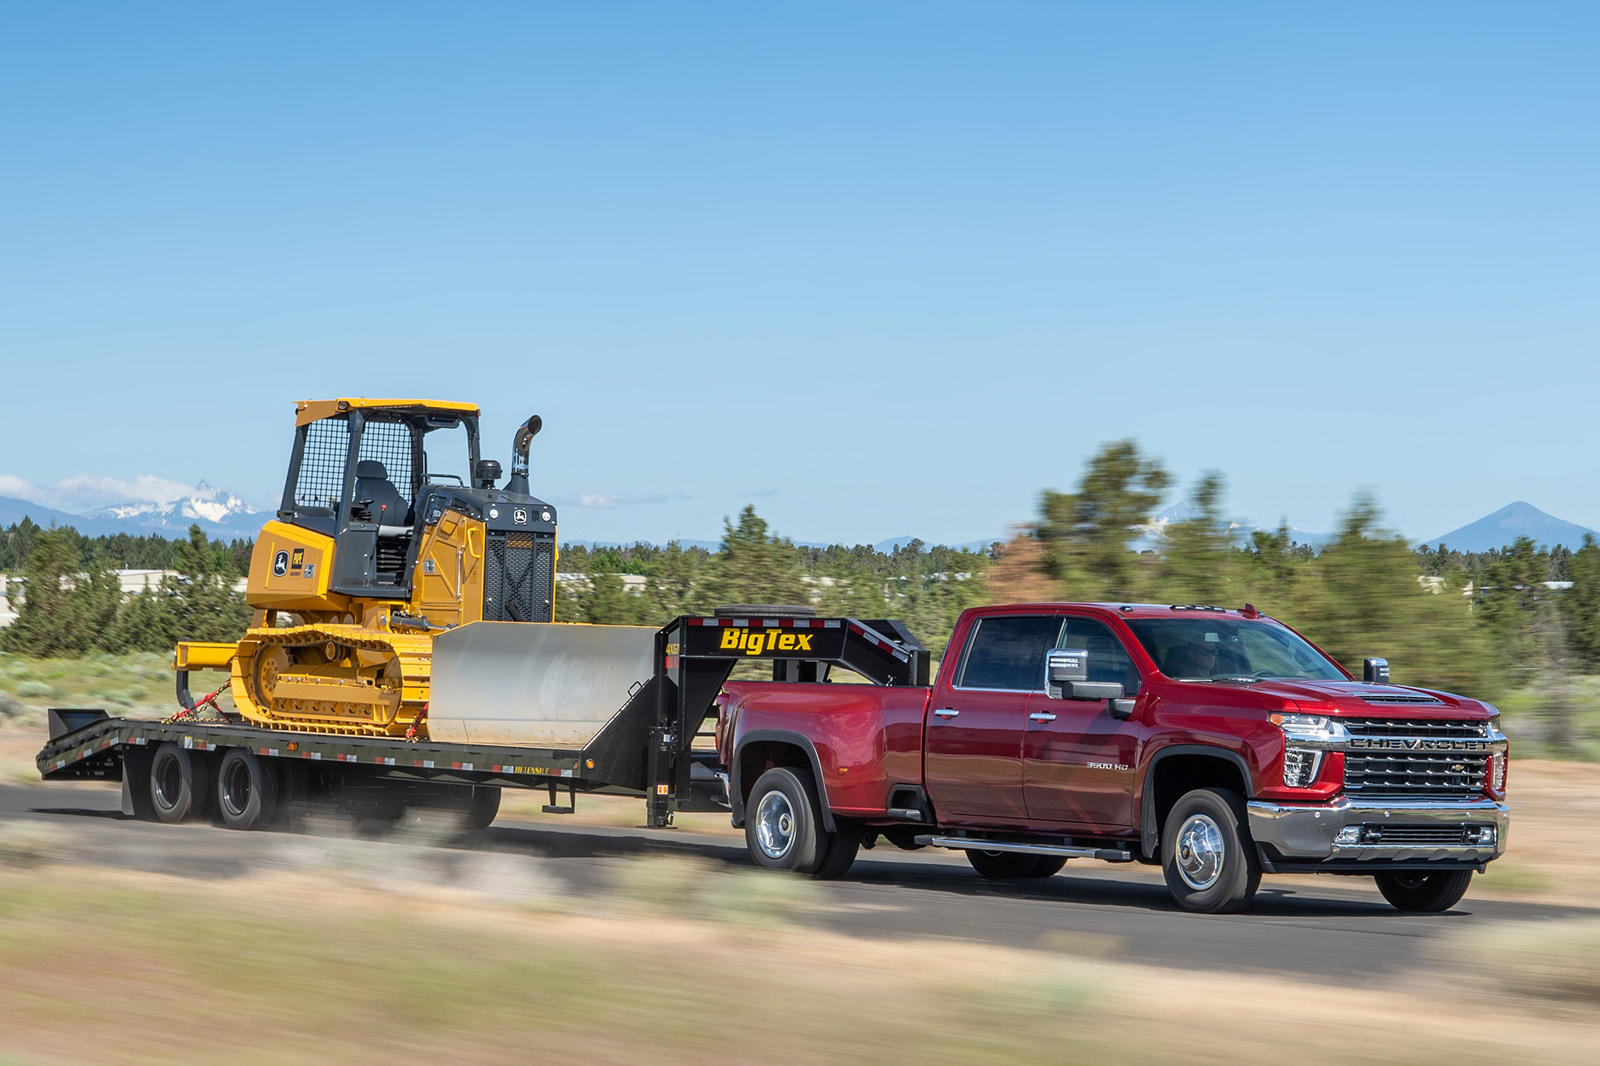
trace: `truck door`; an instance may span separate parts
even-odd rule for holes
[[[1133,800],[1138,749],[1142,728],[1134,718],[1122,721],[1110,715],[1107,701],[1082,701],[1051,699],[1042,693],[1030,702],[1023,754],[1025,803],[1031,820],[1085,829],[1125,829],[1134,825]],[[1121,640],[1105,623],[1092,617],[1066,616],[1056,646],[1088,650],[1089,680],[1122,682],[1129,698],[1137,697],[1142,679]]]
[[[1049,615],[998,615],[982,617],[974,623],[950,684],[944,683],[944,668],[926,720],[924,773],[928,794],[942,820],[1001,820],[1020,824],[1026,820],[1023,781],[1022,751],[1030,699],[1044,700],[1044,653],[1055,645],[1063,619]]]

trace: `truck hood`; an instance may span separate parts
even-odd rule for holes
[[[1489,707],[1480,701],[1443,692],[1392,684],[1380,685],[1357,681],[1324,681],[1289,679],[1266,679],[1252,683],[1234,682],[1210,682],[1245,689],[1271,700],[1291,700],[1307,712],[1342,716],[1416,718],[1485,718],[1491,715]]]

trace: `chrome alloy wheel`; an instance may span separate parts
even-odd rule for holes
[[[1225,842],[1220,828],[1214,819],[1205,814],[1194,814],[1184,821],[1178,832],[1175,847],[1178,873],[1186,885],[1197,891],[1203,891],[1215,884],[1221,874],[1225,856]]]
[[[794,842],[795,816],[788,797],[780,791],[772,790],[762,797],[755,814],[757,842],[766,857],[775,860],[782,859],[790,850]]]

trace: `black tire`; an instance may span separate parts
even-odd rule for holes
[[[985,879],[998,880],[1013,880],[1031,877],[1041,857],[1034,854],[974,849],[967,849],[964,854],[976,872]]]
[[[1239,793],[1218,787],[1193,790],[1180,798],[1166,818],[1161,840],[1161,862],[1166,882],[1173,899],[1185,910],[1206,913],[1235,913],[1248,905],[1259,887],[1261,871],[1249,833],[1244,802]]]
[[[278,783],[274,768],[250,751],[238,748],[229,748],[224,753],[217,771],[217,809],[222,824],[232,829],[251,830],[265,827],[275,818],[278,805]]]
[[[815,617],[815,610],[809,606],[788,604],[731,604],[716,607],[713,614],[717,617],[808,618]]]
[[[1067,858],[1063,856],[1042,855],[1037,857],[1034,868],[1028,873],[1022,876],[1032,879],[1043,879],[1051,877],[1060,871],[1066,864]]]
[[[473,786],[468,803],[460,818],[460,823],[463,829],[475,831],[485,829],[491,825],[497,815],[501,801],[501,788],[497,786]]]
[[[855,823],[836,819],[836,832],[826,833],[827,841],[822,858],[813,875],[820,880],[833,880],[844,876],[852,866],[859,852],[863,834],[861,827]]]
[[[152,756],[148,778],[151,809],[156,820],[167,823],[182,823],[206,812],[210,791],[209,768],[200,755],[173,742],[159,744]]]
[[[809,771],[797,768],[775,767],[764,772],[757,780],[746,803],[745,833],[749,854],[757,867],[814,874],[823,862],[828,842],[822,829],[820,813]]]
[[[1449,910],[1462,899],[1468,889],[1474,870],[1467,869],[1432,872],[1414,871],[1396,871],[1375,873],[1375,882],[1380,892],[1388,902],[1401,911],[1435,913]]]

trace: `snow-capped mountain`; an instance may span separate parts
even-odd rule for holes
[[[254,537],[261,527],[260,512],[234,493],[216,488],[202,480],[189,492],[176,498],[157,501],[134,501],[99,507],[83,513],[84,518],[110,520],[122,526],[135,527],[144,532],[157,532],[171,536],[181,536],[191,524],[199,524],[209,536]]]

